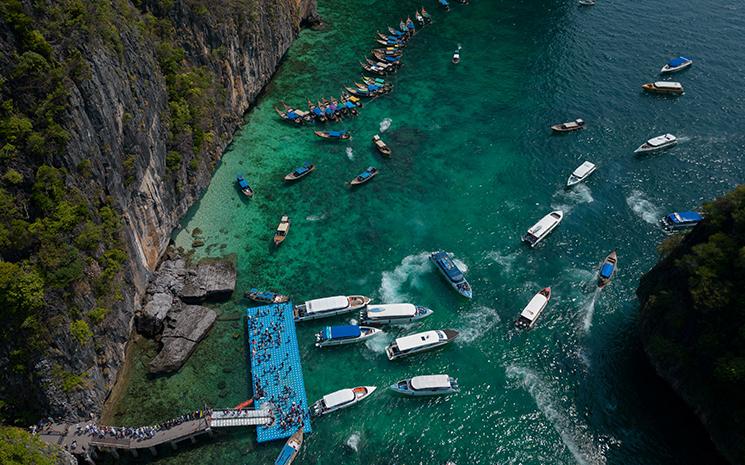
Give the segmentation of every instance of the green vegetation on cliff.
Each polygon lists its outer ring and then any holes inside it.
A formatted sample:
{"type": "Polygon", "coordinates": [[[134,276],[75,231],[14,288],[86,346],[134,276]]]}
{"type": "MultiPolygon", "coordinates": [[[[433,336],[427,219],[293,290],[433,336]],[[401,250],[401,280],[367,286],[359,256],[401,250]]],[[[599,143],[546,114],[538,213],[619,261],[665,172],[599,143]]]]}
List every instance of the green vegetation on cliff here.
{"type": "Polygon", "coordinates": [[[638,292],[641,303],[641,328],[645,349],[656,368],[694,408],[707,426],[714,441],[726,456],[735,463],[745,463],[745,292],[745,244],[745,185],[740,187],[704,207],[706,220],[685,237],[675,236],[661,247],[665,256],[657,266],[642,278],[638,292]]]}
{"type": "Polygon", "coordinates": [[[59,463],[58,458],[60,452],[24,430],[19,428],[0,426],[0,462],[4,465],[52,465],[59,463]]]}

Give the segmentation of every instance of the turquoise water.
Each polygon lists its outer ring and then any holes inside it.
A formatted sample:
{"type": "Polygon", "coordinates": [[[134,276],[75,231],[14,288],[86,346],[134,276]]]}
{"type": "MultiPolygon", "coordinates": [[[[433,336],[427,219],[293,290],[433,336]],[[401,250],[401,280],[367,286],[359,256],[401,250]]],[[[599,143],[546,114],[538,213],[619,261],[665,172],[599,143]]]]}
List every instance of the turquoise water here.
{"type": "MultiPolygon", "coordinates": [[[[435,309],[435,314],[421,323],[393,330],[375,343],[321,351],[312,346],[314,332],[329,321],[304,323],[298,326],[308,398],[312,401],[337,388],[374,384],[381,388],[365,403],[317,420],[298,461],[304,464],[477,464],[680,464],[717,463],[705,434],[650,371],[641,354],[636,335],[638,305],[634,294],[639,277],[657,261],[656,246],[664,236],[654,222],[667,211],[691,209],[743,181],[745,137],[742,132],[745,19],[742,2],[682,0],[601,1],[593,8],[580,8],[572,1],[475,1],[445,14],[430,6],[434,21],[410,42],[392,94],[367,104],[358,118],[336,125],[354,133],[348,144],[317,140],[310,128],[296,128],[279,121],[271,106],[335,94],[359,75],[357,62],[372,46],[373,35],[421,4],[413,1],[321,0],[319,8],[328,25],[322,32],[304,31],[230,147],[203,198],[184,221],[175,243],[189,250],[195,236],[206,241],[196,255],[238,254],[240,290],[257,285],[293,295],[298,301],[335,294],[367,294],[379,302],[408,301],[435,309]],[[432,328],[455,328],[462,335],[450,348],[390,363],[382,350],[395,336],[432,328]],[[443,372],[458,377],[463,391],[455,396],[422,400],[397,397],[383,388],[407,376],[443,372]],[[676,76],[687,88],[680,99],[643,95],[640,84],[654,80],[665,59],[684,53],[697,61],[692,68],[676,76]],[[426,261],[427,251],[450,250],[467,268],[475,299],[466,302],[450,289],[426,261]],[[517,333],[512,321],[536,291],[551,285],[552,301],[533,332],[517,333]],[[557,207],[565,211],[565,220],[544,243],[532,250],[520,244],[520,235],[539,218],[557,207]],[[675,133],[682,142],[671,150],[643,158],[631,154],[645,139],[667,132],[675,133]],[[596,266],[615,247],[621,264],[614,282],[599,294],[594,289],[596,266]],[[600,166],[586,184],[565,192],[566,177],[585,159],[600,166]],[[395,152],[391,160],[378,157],[369,141],[387,118],[391,124],[382,136],[395,152]],[[555,137],[547,126],[578,117],[587,120],[587,130],[555,137]],[[281,177],[307,160],[319,168],[300,183],[284,185],[281,177]],[[294,221],[288,238],[278,251],[271,244],[273,231],[283,213],[294,221]],[[381,173],[368,184],[351,191],[345,183],[371,164],[381,173]],[[257,194],[244,201],[233,185],[235,173],[246,174],[257,194]],[[449,58],[460,44],[462,61],[455,67],[449,58]]],[[[117,406],[116,423],[135,424],[163,419],[202,404],[231,407],[249,396],[241,326],[233,320],[247,304],[236,291],[233,301],[219,306],[222,319],[179,374],[149,380],[143,368],[154,349],[150,343],[139,343],[125,399],[117,406]]],[[[243,430],[158,458],[157,463],[272,463],[282,444],[256,445],[254,433],[243,430]]],[[[331,320],[341,324],[356,315],[331,320]]]]}

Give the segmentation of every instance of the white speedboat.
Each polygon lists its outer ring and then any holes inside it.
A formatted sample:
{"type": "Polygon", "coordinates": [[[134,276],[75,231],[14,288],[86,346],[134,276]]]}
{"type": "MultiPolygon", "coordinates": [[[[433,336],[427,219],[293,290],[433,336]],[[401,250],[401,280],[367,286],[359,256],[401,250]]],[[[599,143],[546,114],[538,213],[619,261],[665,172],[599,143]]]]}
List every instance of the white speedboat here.
{"type": "Polygon", "coordinates": [[[666,65],[665,64],[662,68],[660,72],[664,74],[665,73],[671,73],[675,72],[680,71],[689,67],[693,64],[693,60],[682,56],[670,60],[666,65]]]}
{"type": "Polygon", "coordinates": [[[412,396],[425,396],[446,395],[458,392],[459,390],[457,379],[453,378],[446,374],[433,375],[417,376],[402,380],[390,386],[390,389],[401,394],[412,396]]]}
{"type": "Polygon", "coordinates": [[[551,293],[550,287],[548,287],[543,289],[535,295],[521,313],[515,324],[518,329],[530,329],[534,326],[536,321],[546,307],[550,299],[551,293]]]}
{"type": "Polygon", "coordinates": [[[318,299],[307,301],[303,304],[294,306],[294,317],[295,321],[301,321],[328,317],[350,312],[364,307],[372,300],[368,297],[359,295],[353,295],[351,296],[337,296],[318,299]]]}
{"type": "Polygon", "coordinates": [[[591,174],[597,169],[596,165],[588,161],[584,161],[580,166],[576,168],[570,176],[567,181],[567,187],[571,187],[584,181],[591,174]]]}
{"type": "Polygon", "coordinates": [[[527,243],[532,247],[534,247],[548,235],[563,219],[563,212],[558,210],[552,212],[545,216],[537,223],[529,229],[522,239],[523,241],[527,243]]]}
{"type": "Polygon", "coordinates": [[[401,324],[419,320],[429,316],[434,312],[428,308],[407,303],[403,304],[391,304],[369,305],[360,312],[360,322],[364,324],[401,324]]]}
{"type": "Polygon", "coordinates": [[[593,6],[596,4],[596,0],[579,0],[578,3],[582,6],[593,6]]]}
{"type": "Polygon", "coordinates": [[[376,386],[359,386],[359,387],[344,389],[326,395],[321,399],[317,401],[310,407],[310,411],[313,416],[321,416],[353,405],[370,396],[376,390],[376,386]]]}
{"type": "Polygon", "coordinates": [[[441,273],[447,280],[449,284],[463,296],[470,299],[473,295],[471,286],[466,279],[463,273],[452,259],[449,253],[442,251],[437,251],[430,254],[430,259],[441,273]]]}
{"type": "Polygon", "coordinates": [[[678,141],[675,135],[669,134],[664,134],[650,139],[636,149],[634,153],[642,153],[655,151],[665,149],[677,144],[678,141]]]}
{"type": "Polygon", "coordinates": [[[682,95],[684,92],[684,88],[680,82],[668,81],[658,81],[656,82],[646,83],[641,86],[645,91],[653,93],[667,94],[682,95]]]}
{"type": "Polygon", "coordinates": [[[316,334],[316,347],[323,347],[343,345],[360,342],[384,332],[380,329],[366,326],[348,325],[341,325],[339,326],[327,326],[316,334]]]}
{"type": "Polygon", "coordinates": [[[386,349],[386,353],[389,359],[392,360],[439,347],[444,345],[450,342],[458,336],[458,332],[449,328],[444,330],[432,330],[398,338],[390,345],[386,349]]]}

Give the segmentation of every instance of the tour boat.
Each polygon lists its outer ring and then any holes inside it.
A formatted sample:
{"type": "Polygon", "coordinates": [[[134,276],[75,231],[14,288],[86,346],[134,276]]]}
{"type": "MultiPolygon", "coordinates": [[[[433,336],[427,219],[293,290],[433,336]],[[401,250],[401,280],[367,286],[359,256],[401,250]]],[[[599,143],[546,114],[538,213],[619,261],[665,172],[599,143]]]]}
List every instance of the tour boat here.
{"type": "Polygon", "coordinates": [[[352,186],[362,184],[367,182],[379,173],[376,167],[369,167],[353,179],[350,183],[352,186]]]}
{"type": "Polygon", "coordinates": [[[284,303],[289,301],[289,296],[278,294],[268,291],[261,291],[256,288],[252,288],[244,294],[245,297],[257,302],[266,303],[284,303]]]}
{"type": "Polygon", "coordinates": [[[298,167],[293,171],[285,176],[284,179],[286,181],[293,181],[298,180],[309,174],[316,169],[316,164],[311,164],[306,162],[302,167],[298,167]]]}
{"type": "Polygon", "coordinates": [[[524,308],[515,324],[518,329],[530,329],[535,325],[536,321],[546,307],[550,299],[551,293],[551,288],[549,287],[543,289],[533,297],[526,307],[524,308]]]}
{"type": "Polygon", "coordinates": [[[412,396],[424,396],[447,395],[455,393],[459,391],[458,380],[446,374],[439,374],[437,375],[431,375],[417,376],[407,379],[402,380],[390,386],[390,389],[401,394],[412,396]]]}
{"type": "Polygon", "coordinates": [[[348,140],[352,135],[347,131],[314,131],[315,135],[322,138],[332,140],[348,140]]]}
{"type": "Polygon", "coordinates": [[[327,326],[316,334],[316,347],[326,347],[331,346],[344,345],[363,341],[384,332],[380,329],[367,326],[349,325],[341,325],[339,326],[327,326]]]}
{"type": "Polygon", "coordinates": [[[393,360],[410,355],[440,347],[450,342],[458,336],[458,332],[451,329],[433,330],[414,334],[398,338],[386,348],[386,353],[389,360],[393,360]]]}
{"type": "Polygon", "coordinates": [[[301,426],[287,441],[281,450],[279,455],[275,461],[274,465],[291,465],[298,455],[303,443],[303,427],[301,426]]]}
{"type": "Polygon", "coordinates": [[[369,305],[360,312],[360,322],[364,324],[400,324],[407,323],[423,319],[431,315],[434,312],[428,308],[407,303],[401,304],[389,304],[369,305]]]}
{"type": "Polygon", "coordinates": [[[672,81],[656,81],[658,82],[646,83],[641,86],[645,91],[653,93],[669,94],[680,95],[684,93],[684,89],[681,83],[672,81]]]}
{"type": "Polygon", "coordinates": [[[574,121],[557,124],[551,126],[551,129],[556,132],[570,132],[579,130],[585,128],[585,123],[583,119],[578,118],[574,121]]]}
{"type": "Polygon", "coordinates": [[[531,227],[523,237],[522,240],[527,243],[532,247],[534,247],[546,237],[563,219],[563,211],[554,211],[543,217],[538,223],[537,223],[531,227]]]}
{"type": "Polygon", "coordinates": [[[463,273],[458,267],[447,252],[441,251],[437,251],[430,254],[430,259],[452,287],[458,291],[461,295],[467,298],[472,298],[472,289],[470,285],[467,281],[463,273]]]}
{"type": "Polygon", "coordinates": [[[674,212],[667,215],[660,220],[661,224],[664,230],[668,232],[672,232],[680,230],[689,229],[694,227],[703,220],[703,216],[701,213],[692,211],[685,211],[683,212],[674,212]]]}
{"type": "Polygon", "coordinates": [[[367,305],[372,300],[368,297],[360,295],[353,295],[351,296],[337,296],[311,300],[294,307],[294,317],[295,321],[303,321],[333,316],[358,310],[367,305]]]}
{"type": "Polygon", "coordinates": [[[453,55],[452,59],[452,63],[454,64],[458,64],[460,61],[460,55],[459,50],[456,50],[453,55]]]}
{"type": "Polygon", "coordinates": [[[378,136],[377,134],[373,136],[372,140],[376,148],[382,155],[387,156],[391,156],[392,152],[390,148],[383,142],[379,135],[378,136]]]}
{"type": "Polygon", "coordinates": [[[642,153],[655,151],[665,149],[677,144],[678,141],[675,135],[669,134],[665,134],[650,139],[636,149],[634,153],[642,153]]]}
{"type": "Polygon", "coordinates": [[[660,72],[663,73],[671,73],[675,72],[680,71],[689,67],[693,64],[693,60],[682,56],[670,60],[666,65],[665,64],[662,68],[660,72]]]}
{"type": "Polygon", "coordinates": [[[253,189],[250,186],[243,176],[239,175],[236,177],[236,181],[240,190],[245,196],[251,198],[254,193],[253,189]]]}
{"type": "Polygon", "coordinates": [[[598,288],[604,288],[608,284],[609,284],[615,273],[617,266],[617,254],[615,250],[608,255],[601,265],[599,274],[598,279],[598,288]]]}
{"type": "Polygon", "coordinates": [[[597,167],[592,163],[588,161],[584,161],[581,165],[574,170],[570,176],[567,181],[567,187],[570,187],[585,181],[587,177],[595,171],[597,167]]]}
{"type": "Polygon", "coordinates": [[[596,4],[596,0],[579,0],[579,5],[584,6],[593,6],[596,4]]]}
{"type": "Polygon", "coordinates": [[[285,215],[284,217],[283,215],[274,236],[274,242],[275,246],[279,246],[285,239],[289,230],[290,226],[290,222],[289,217],[285,215]]]}
{"type": "Polygon", "coordinates": [[[353,405],[370,396],[376,390],[376,386],[360,386],[350,389],[343,389],[326,395],[321,399],[315,402],[310,408],[311,414],[316,417],[342,409],[353,405]]]}

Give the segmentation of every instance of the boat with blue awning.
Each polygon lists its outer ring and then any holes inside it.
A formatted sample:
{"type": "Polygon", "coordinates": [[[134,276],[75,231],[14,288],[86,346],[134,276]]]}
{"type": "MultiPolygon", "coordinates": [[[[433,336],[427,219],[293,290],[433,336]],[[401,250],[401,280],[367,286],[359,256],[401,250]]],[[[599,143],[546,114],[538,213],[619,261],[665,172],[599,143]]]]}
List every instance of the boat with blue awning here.
{"type": "Polygon", "coordinates": [[[303,444],[303,427],[301,426],[288,440],[283,447],[274,463],[276,465],[291,465],[297,456],[303,444]]]}
{"type": "Polygon", "coordinates": [[[314,171],[317,165],[306,162],[303,166],[295,168],[291,173],[287,174],[284,178],[285,181],[293,181],[298,180],[304,177],[314,171]]]}
{"type": "Polygon", "coordinates": [[[289,296],[283,295],[268,291],[261,291],[256,288],[252,288],[244,294],[245,297],[257,302],[268,303],[283,303],[289,301],[289,296]]]}
{"type": "MultiPolygon", "coordinates": [[[[322,138],[332,140],[348,140],[352,135],[346,130],[342,131],[338,131],[334,130],[332,131],[314,131],[315,135],[322,138]]],[[[326,109],[330,111],[330,107],[326,109]]]]}
{"type": "Polygon", "coordinates": [[[237,175],[236,178],[236,182],[238,186],[241,191],[245,196],[251,198],[254,193],[253,189],[252,189],[248,183],[242,175],[237,175]]]}
{"type": "Polygon", "coordinates": [[[472,298],[472,289],[470,285],[467,281],[463,273],[458,267],[447,252],[441,251],[437,251],[430,254],[430,259],[452,287],[458,291],[461,295],[467,298],[472,298]]]}
{"type": "Polygon", "coordinates": [[[675,72],[680,71],[689,67],[693,64],[693,60],[682,56],[680,56],[671,60],[665,65],[662,68],[660,72],[663,73],[671,73],[675,72]]]}
{"type": "Polygon", "coordinates": [[[660,220],[661,224],[664,230],[668,232],[672,232],[682,230],[693,228],[704,219],[703,215],[701,213],[693,211],[686,211],[682,212],[674,212],[667,215],[660,220]]]}
{"type": "Polygon", "coordinates": [[[361,342],[384,332],[380,329],[368,326],[350,325],[339,325],[337,326],[326,326],[321,331],[316,334],[316,347],[324,347],[342,345],[361,342]]]}
{"type": "Polygon", "coordinates": [[[609,284],[612,279],[617,267],[617,254],[615,250],[608,255],[601,265],[598,277],[598,288],[602,288],[609,284]]]}
{"type": "Polygon", "coordinates": [[[372,178],[378,174],[377,168],[373,167],[369,167],[353,179],[350,183],[352,186],[357,185],[365,183],[372,179],[372,178]]]}

